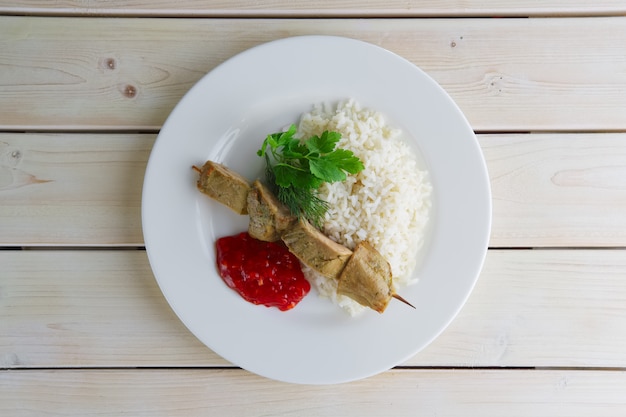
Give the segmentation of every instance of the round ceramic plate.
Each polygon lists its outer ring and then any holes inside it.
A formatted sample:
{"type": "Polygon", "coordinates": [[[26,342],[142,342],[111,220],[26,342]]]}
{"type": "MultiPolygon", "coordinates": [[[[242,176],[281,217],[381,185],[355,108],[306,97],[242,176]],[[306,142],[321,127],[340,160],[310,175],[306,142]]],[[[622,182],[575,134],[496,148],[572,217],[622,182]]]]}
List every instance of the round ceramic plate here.
{"type": "Polygon", "coordinates": [[[435,339],[453,319],[467,299],[479,275],[487,249],[491,218],[491,202],[489,181],[483,156],[470,126],[457,106],[438,84],[410,62],[378,46],[347,38],[320,36],[302,36],[275,41],[252,48],[228,60],[206,75],[185,95],[164,124],[150,156],[143,189],[142,216],[145,243],[150,263],[162,292],[179,318],[200,341],[233,364],[268,378],[296,383],[319,384],[346,382],[374,375],[403,363],[435,339]],[[214,244],[217,238],[247,230],[248,216],[238,216],[196,190],[197,175],[190,167],[213,159],[251,179],[262,176],[263,160],[255,155],[265,135],[297,122],[301,113],[309,111],[315,103],[332,102],[353,98],[364,107],[382,112],[392,126],[402,129],[428,171],[433,188],[433,205],[427,240],[415,273],[420,282],[401,291],[403,297],[415,304],[415,310],[393,301],[382,315],[369,310],[355,318],[312,291],[299,305],[287,312],[248,303],[225,285],[217,273],[214,244]]]}

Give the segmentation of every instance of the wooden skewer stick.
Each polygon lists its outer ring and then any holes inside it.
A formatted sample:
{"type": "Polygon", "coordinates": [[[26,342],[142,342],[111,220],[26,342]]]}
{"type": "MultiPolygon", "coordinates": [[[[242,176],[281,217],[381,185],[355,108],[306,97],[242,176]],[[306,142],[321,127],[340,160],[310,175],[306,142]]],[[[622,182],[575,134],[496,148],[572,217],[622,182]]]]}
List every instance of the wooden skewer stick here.
{"type": "Polygon", "coordinates": [[[192,165],[192,169],[197,172],[200,173],[201,173],[201,169],[194,165],[192,165]]]}
{"type": "Polygon", "coordinates": [[[415,306],[414,306],[405,299],[399,295],[394,293],[392,296],[392,297],[397,299],[398,300],[406,304],[414,309],[416,309],[415,306]]]}

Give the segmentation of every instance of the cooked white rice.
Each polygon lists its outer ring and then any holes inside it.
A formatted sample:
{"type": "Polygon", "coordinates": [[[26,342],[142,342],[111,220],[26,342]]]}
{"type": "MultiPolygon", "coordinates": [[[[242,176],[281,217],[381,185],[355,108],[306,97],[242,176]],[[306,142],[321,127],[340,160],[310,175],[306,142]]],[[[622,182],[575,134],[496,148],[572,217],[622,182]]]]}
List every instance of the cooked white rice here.
{"type": "MultiPolygon", "coordinates": [[[[341,132],[342,137],[337,146],[355,152],[366,168],[358,174],[351,176],[344,182],[325,184],[320,191],[320,197],[331,205],[325,219],[324,231],[330,238],[352,249],[359,241],[367,240],[387,259],[391,266],[395,290],[415,282],[412,274],[416,266],[418,252],[422,246],[431,204],[431,187],[427,172],[419,168],[416,154],[403,139],[402,132],[389,126],[381,113],[363,108],[353,99],[335,105],[323,104],[315,106],[311,112],[302,115],[298,132],[301,137],[320,135],[325,130],[341,132]]],[[[304,273],[320,295],[327,297],[354,316],[366,308],[351,299],[336,294],[336,281],[325,278],[306,267],[304,273]]]]}

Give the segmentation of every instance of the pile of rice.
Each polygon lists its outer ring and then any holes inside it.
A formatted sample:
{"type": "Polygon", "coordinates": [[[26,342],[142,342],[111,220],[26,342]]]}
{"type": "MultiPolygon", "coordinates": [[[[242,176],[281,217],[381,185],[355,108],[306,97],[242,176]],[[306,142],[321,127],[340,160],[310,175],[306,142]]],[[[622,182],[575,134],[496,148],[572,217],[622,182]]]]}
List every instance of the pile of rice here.
{"type": "MultiPolygon", "coordinates": [[[[415,282],[412,274],[416,266],[418,252],[423,245],[425,229],[429,218],[432,191],[427,172],[420,169],[416,155],[402,137],[402,131],[388,126],[382,114],[362,107],[352,99],[335,105],[325,104],[316,105],[311,112],[302,115],[298,131],[301,137],[320,135],[326,130],[340,132],[342,137],[337,146],[351,151],[360,158],[366,168],[358,174],[350,176],[345,182],[326,184],[320,189],[320,197],[331,205],[326,215],[323,231],[327,236],[352,250],[359,241],[367,240],[387,259],[391,266],[395,290],[415,282]]],[[[327,297],[354,316],[366,308],[349,298],[336,295],[336,281],[325,278],[311,269],[305,268],[305,275],[322,297],[327,297]]]]}

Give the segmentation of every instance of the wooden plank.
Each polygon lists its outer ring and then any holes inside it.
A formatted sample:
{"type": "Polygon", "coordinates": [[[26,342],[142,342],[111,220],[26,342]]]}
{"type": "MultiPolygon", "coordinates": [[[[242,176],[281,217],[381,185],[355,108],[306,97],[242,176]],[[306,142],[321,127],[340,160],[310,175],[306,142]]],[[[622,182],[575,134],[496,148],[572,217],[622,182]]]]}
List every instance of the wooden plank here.
{"type": "Polygon", "coordinates": [[[626,372],[538,370],[398,370],[353,383],[327,386],[309,386],[280,383],[266,380],[239,370],[182,370],[44,370],[28,372],[0,372],[0,414],[15,417],[37,416],[49,414],[84,417],[125,415],[159,417],[222,415],[235,416],[328,416],[347,415],[370,416],[458,416],[477,415],[486,417],[507,416],[595,417],[622,416],[626,408],[626,372]]]}
{"type": "Polygon", "coordinates": [[[194,366],[229,365],[226,361],[201,344],[184,326],[169,307],[152,274],[145,251],[122,250],[116,251],[55,251],[0,251],[0,262],[3,271],[0,287],[0,368],[65,367],[172,366],[194,366]]]}
{"type": "Polygon", "coordinates": [[[489,250],[482,274],[468,302],[457,317],[439,339],[409,361],[410,366],[433,362],[441,366],[580,367],[625,367],[623,352],[626,347],[626,337],[620,329],[626,324],[626,316],[622,300],[626,293],[626,259],[624,250],[489,250]]]}
{"type": "Polygon", "coordinates": [[[65,135],[51,134],[0,134],[0,227],[2,231],[0,241],[6,246],[37,245],[90,245],[135,246],[144,244],[141,225],[141,192],[147,160],[154,141],[155,135],[104,134],[96,135],[74,134],[65,135]]]}
{"type": "MultiPolygon", "coordinates": [[[[42,251],[0,251],[2,278],[0,288],[0,368],[13,369],[72,367],[135,367],[226,366],[230,365],[195,339],[169,308],[154,279],[144,251],[42,251]]],[[[624,250],[491,250],[488,254],[484,270],[473,293],[459,315],[438,339],[403,365],[409,366],[474,367],[625,367],[623,353],[626,349],[626,308],[623,301],[626,297],[626,258],[624,250]]]]}
{"type": "Polygon", "coordinates": [[[423,69],[444,87],[460,106],[475,129],[481,131],[535,131],[626,130],[626,77],[622,39],[626,39],[626,17],[587,19],[316,19],[135,19],[5,17],[0,17],[0,64],[3,70],[0,80],[0,130],[57,129],[105,129],[128,130],[159,129],[174,106],[188,89],[206,73],[225,60],[250,47],[279,38],[308,34],[336,35],[357,38],[382,46],[405,57],[423,69]]]}
{"type": "Polygon", "coordinates": [[[284,0],[277,0],[260,2],[252,0],[179,0],[174,4],[170,1],[157,0],[153,1],[139,0],[126,1],[118,0],[105,1],[101,0],[70,0],[50,2],[45,0],[27,0],[16,4],[10,0],[0,0],[0,13],[15,14],[70,15],[89,16],[112,15],[155,16],[312,16],[453,16],[517,16],[618,15],[626,13],[626,7],[622,0],[605,0],[590,2],[586,0],[469,0],[461,3],[454,0],[389,0],[382,2],[367,0],[320,0],[313,2],[296,2],[284,0]]]}
{"type": "MultiPolygon", "coordinates": [[[[141,224],[141,192],[145,168],[155,135],[129,134],[15,134],[0,134],[0,245],[9,246],[143,246],[141,224]]],[[[601,247],[626,246],[626,217],[622,215],[626,209],[626,134],[535,134],[531,135],[478,135],[486,159],[491,179],[493,199],[493,225],[490,246],[495,247],[601,247]]]]}
{"type": "Polygon", "coordinates": [[[570,134],[564,135],[532,134],[528,135],[480,135],[479,139],[486,159],[491,181],[493,204],[493,219],[491,245],[496,247],[583,246],[626,246],[626,218],[623,214],[626,209],[626,137],[622,134],[570,134]]]}

